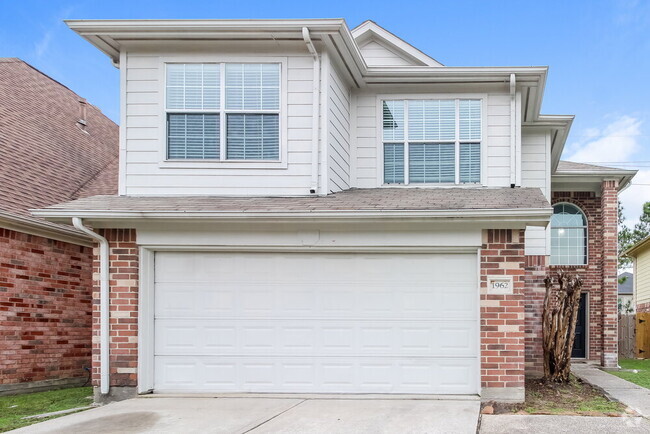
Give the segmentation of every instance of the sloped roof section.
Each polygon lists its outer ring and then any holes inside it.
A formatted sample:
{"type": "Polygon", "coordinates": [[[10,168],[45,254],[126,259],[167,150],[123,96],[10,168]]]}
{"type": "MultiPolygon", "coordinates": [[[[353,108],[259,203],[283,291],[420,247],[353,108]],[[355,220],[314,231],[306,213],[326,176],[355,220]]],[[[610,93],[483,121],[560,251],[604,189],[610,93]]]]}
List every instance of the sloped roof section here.
{"type": "Polygon", "coordinates": [[[35,215],[63,217],[68,213],[81,216],[105,215],[105,213],[129,215],[133,213],[139,217],[145,217],[149,214],[177,214],[187,216],[193,213],[228,214],[234,213],[249,214],[259,213],[282,214],[301,213],[305,214],[408,211],[458,211],[481,210],[504,210],[510,212],[517,210],[538,210],[549,213],[553,210],[539,188],[375,188],[373,189],[351,189],[323,196],[279,197],[184,196],[155,197],[151,196],[94,196],[52,206],[42,210],[35,210],[35,215]]]}
{"type": "Polygon", "coordinates": [[[78,122],[84,114],[84,99],[65,86],[17,58],[0,58],[0,150],[4,160],[0,168],[0,212],[28,220],[32,218],[29,209],[38,208],[91,195],[102,194],[117,194],[117,172],[114,168],[118,153],[118,126],[91,104],[85,103],[85,126],[78,122]]]}
{"type": "Polygon", "coordinates": [[[615,172],[628,171],[625,169],[615,168],[590,164],[573,162],[562,160],[558,163],[557,172],[599,172],[597,173],[606,172],[615,172]]]}
{"type": "Polygon", "coordinates": [[[367,20],[355,28],[351,31],[368,66],[435,66],[439,67],[443,65],[439,62],[377,24],[371,20],[367,20]]]}

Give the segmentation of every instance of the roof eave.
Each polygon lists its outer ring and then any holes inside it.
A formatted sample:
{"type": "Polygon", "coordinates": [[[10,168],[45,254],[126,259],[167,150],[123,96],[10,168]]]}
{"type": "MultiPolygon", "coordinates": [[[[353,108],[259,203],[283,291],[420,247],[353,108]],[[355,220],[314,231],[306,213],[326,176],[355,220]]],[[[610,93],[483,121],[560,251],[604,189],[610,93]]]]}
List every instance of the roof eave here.
{"type": "Polygon", "coordinates": [[[626,189],[630,184],[632,179],[638,171],[636,170],[624,170],[597,171],[578,170],[576,171],[556,171],[552,176],[552,181],[570,180],[574,182],[587,182],[590,180],[586,177],[597,178],[602,180],[613,179],[618,181],[618,191],[620,192],[626,189]]]}
{"type": "Polygon", "coordinates": [[[635,258],[640,251],[645,249],[650,246],[650,236],[648,236],[643,239],[634,245],[623,252],[622,252],[620,256],[635,258]]]}
{"type": "Polygon", "coordinates": [[[51,239],[66,242],[73,244],[91,247],[93,244],[92,240],[72,227],[68,228],[62,227],[54,227],[53,225],[30,218],[25,217],[3,211],[0,211],[0,224],[3,228],[51,239]]]}
{"type": "Polygon", "coordinates": [[[525,222],[529,225],[546,226],[552,214],[552,208],[491,209],[455,210],[363,210],[347,211],[343,210],[292,212],[222,211],[158,211],[104,210],[44,209],[32,210],[33,215],[55,222],[67,222],[73,217],[79,217],[90,221],[141,220],[193,220],[230,221],[239,222],[246,220],[281,222],[290,221],[306,221],[315,222],[319,221],[390,220],[410,221],[421,220],[426,221],[437,220],[498,221],[525,222]]]}

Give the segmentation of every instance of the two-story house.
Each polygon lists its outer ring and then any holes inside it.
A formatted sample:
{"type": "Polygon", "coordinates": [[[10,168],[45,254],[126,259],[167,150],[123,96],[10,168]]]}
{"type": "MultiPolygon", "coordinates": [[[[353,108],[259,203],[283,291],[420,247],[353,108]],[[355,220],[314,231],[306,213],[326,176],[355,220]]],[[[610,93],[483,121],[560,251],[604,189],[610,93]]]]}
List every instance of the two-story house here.
{"type": "Polygon", "coordinates": [[[82,199],[35,211],[36,215],[84,228],[99,241],[95,253],[97,269],[94,380],[100,394],[232,392],[458,394],[507,401],[523,401],[525,373],[533,375],[541,370],[541,307],[544,295],[543,276],[562,265],[585,277],[582,317],[574,355],[612,367],[617,363],[617,273],[616,230],[617,192],[628,184],[635,172],[559,161],[573,117],[539,114],[547,76],[547,67],[447,67],[369,20],[351,31],[343,19],[299,20],[68,20],[68,26],[109,56],[121,73],[121,118],[119,195],[82,199]]]}

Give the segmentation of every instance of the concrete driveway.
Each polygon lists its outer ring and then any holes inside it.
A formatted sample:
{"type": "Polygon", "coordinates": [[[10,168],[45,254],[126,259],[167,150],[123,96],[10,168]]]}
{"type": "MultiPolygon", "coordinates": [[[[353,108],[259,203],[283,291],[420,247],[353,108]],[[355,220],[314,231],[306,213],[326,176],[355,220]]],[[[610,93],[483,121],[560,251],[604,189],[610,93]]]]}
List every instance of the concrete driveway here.
{"type": "Polygon", "coordinates": [[[111,404],[98,408],[47,421],[14,431],[16,433],[143,433],[147,432],[166,433],[382,433],[476,433],[480,402],[476,400],[392,399],[334,399],[318,398],[312,399],[292,398],[227,397],[209,398],[165,397],[146,398],[142,397],[111,404]]]}

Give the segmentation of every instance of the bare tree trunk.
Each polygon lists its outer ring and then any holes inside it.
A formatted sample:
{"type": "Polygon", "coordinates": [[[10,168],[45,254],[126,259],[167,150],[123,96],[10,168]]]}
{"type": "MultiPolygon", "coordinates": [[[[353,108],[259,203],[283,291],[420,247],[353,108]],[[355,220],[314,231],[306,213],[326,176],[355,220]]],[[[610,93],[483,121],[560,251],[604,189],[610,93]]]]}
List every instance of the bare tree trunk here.
{"type": "Polygon", "coordinates": [[[545,279],[546,292],[544,301],[543,318],[543,356],[544,380],[563,383],[570,382],[570,370],[571,354],[574,342],[582,281],[579,277],[569,275],[560,269],[555,279],[549,275],[545,279]],[[557,281],[558,289],[554,290],[553,286],[557,281]]]}

